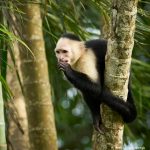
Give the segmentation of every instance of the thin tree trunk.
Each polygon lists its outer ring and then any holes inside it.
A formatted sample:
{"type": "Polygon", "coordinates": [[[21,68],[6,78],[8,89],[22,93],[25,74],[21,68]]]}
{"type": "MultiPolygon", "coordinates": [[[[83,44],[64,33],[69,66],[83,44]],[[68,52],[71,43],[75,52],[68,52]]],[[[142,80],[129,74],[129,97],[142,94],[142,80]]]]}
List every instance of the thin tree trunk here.
{"type": "Polygon", "coordinates": [[[0,80],[0,150],[7,150],[6,138],[5,133],[5,127],[4,112],[4,106],[2,94],[2,85],[0,80]]]}
{"type": "MultiPolygon", "coordinates": [[[[1,92],[3,91],[2,88],[2,83],[0,79],[0,150],[7,150],[6,135],[5,136],[6,131],[5,126],[4,109],[3,93],[1,92]]],[[[2,53],[6,50],[4,49],[3,48],[3,38],[0,42],[0,76],[2,76],[1,73],[3,65],[2,60],[3,60],[2,55],[2,53]]],[[[0,23],[3,23],[3,20],[2,9],[0,9],[0,23]]]]}
{"type": "Polygon", "coordinates": [[[29,132],[29,136],[31,148],[31,150],[57,150],[56,137],[56,132],[54,118],[53,109],[50,92],[50,88],[48,74],[47,63],[45,53],[44,41],[43,37],[42,28],[42,20],[40,12],[40,8],[39,4],[35,2],[36,3],[27,3],[22,6],[21,9],[24,13],[23,17],[22,32],[23,38],[26,43],[29,47],[31,49],[32,53],[28,50],[23,49],[20,51],[21,65],[22,74],[23,82],[24,93],[26,104],[28,120],[29,132]]]}
{"type": "MultiPolygon", "coordinates": [[[[120,97],[124,100],[126,100],[127,99],[129,74],[130,70],[131,59],[132,51],[134,44],[134,36],[135,24],[137,9],[137,4],[138,0],[113,0],[112,4],[111,29],[111,35],[108,41],[108,49],[106,57],[105,81],[105,86],[115,95],[120,97]]],[[[106,132],[103,134],[99,134],[101,133],[94,132],[93,137],[93,150],[121,150],[123,146],[123,134],[124,124],[121,117],[115,112],[111,110],[108,106],[104,105],[102,105],[102,114],[103,122],[106,128],[106,132]]]]}

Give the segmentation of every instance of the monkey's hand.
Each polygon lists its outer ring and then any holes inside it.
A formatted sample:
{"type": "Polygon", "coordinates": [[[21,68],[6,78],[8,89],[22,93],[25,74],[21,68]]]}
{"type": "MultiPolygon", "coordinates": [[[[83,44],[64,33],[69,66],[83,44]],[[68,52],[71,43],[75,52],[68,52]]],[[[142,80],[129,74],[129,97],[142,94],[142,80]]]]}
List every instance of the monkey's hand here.
{"type": "Polygon", "coordinates": [[[58,64],[58,66],[59,70],[63,70],[61,71],[66,72],[70,70],[71,68],[70,64],[68,64],[68,63],[64,61],[60,61],[58,64]]]}

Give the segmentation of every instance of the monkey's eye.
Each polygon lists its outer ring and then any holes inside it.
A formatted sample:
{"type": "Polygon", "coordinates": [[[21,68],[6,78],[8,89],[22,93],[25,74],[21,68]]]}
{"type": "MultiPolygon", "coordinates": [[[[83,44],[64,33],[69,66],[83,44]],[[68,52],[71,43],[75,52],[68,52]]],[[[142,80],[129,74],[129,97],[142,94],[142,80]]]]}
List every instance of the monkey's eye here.
{"type": "Polygon", "coordinates": [[[58,54],[61,52],[57,51],[55,52],[58,54]]]}
{"type": "Polygon", "coordinates": [[[65,53],[69,52],[66,50],[61,51],[64,53],[65,53]]]}

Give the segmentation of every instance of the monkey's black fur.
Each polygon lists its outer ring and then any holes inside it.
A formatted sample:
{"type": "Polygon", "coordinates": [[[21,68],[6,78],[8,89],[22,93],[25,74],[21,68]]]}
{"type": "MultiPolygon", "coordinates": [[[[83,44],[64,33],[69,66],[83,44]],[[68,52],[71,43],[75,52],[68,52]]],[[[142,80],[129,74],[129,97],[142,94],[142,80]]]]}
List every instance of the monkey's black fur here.
{"type": "Polygon", "coordinates": [[[66,38],[77,41],[80,41],[80,38],[77,36],[73,34],[69,33],[65,33],[60,37],[65,38],[66,38]]]}
{"type": "MultiPolygon", "coordinates": [[[[68,80],[77,88],[81,91],[85,100],[91,111],[93,119],[93,123],[96,129],[98,129],[101,124],[102,124],[100,112],[100,104],[103,102],[115,111],[118,112],[126,123],[131,122],[135,119],[137,114],[136,110],[132,96],[130,87],[130,83],[128,86],[128,97],[126,102],[125,102],[121,99],[113,95],[108,91],[104,88],[104,78],[105,60],[105,56],[107,49],[107,41],[97,39],[99,40],[93,40],[85,42],[85,47],[91,49],[95,55],[97,60],[96,64],[97,68],[97,71],[99,75],[100,81],[100,83],[96,83],[90,80],[87,75],[77,71],[73,70],[69,64],[68,65],[60,64],[60,67],[64,69],[63,70],[68,80]]],[[[69,38],[67,39],[75,40],[79,41],[80,39],[76,36],[72,34],[68,33],[70,34],[65,34],[61,37],[69,38]]]]}

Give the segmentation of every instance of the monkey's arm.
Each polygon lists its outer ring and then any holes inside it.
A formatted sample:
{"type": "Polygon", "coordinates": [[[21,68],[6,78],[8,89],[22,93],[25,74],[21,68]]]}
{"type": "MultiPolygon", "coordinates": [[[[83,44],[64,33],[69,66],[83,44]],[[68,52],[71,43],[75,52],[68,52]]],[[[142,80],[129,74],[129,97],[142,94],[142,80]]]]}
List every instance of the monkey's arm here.
{"type": "Polygon", "coordinates": [[[77,88],[82,91],[86,91],[88,94],[88,92],[98,95],[100,95],[101,91],[101,87],[100,84],[95,83],[90,80],[86,74],[73,70],[69,64],[62,62],[63,63],[59,63],[59,67],[61,71],[62,70],[66,76],[69,81],[77,88]]]}

